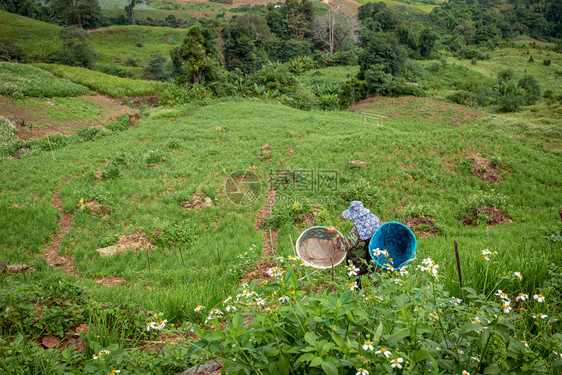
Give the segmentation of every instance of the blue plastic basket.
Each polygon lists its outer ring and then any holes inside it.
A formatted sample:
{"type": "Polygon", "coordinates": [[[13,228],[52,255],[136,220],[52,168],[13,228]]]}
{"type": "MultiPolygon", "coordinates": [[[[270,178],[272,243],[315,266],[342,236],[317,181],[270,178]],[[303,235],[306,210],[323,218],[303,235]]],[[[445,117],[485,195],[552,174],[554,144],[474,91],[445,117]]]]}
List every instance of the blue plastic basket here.
{"type": "Polygon", "coordinates": [[[417,246],[417,242],[414,233],[404,224],[392,221],[382,224],[376,231],[369,243],[369,253],[375,264],[381,268],[389,269],[388,262],[396,271],[407,265],[414,256],[417,246]],[[375,256],[374,249],[386,250],[389,254],[389,258],[382,254],[375,256]],[[391,262],[388,261],[392,258],[391,262]]]}

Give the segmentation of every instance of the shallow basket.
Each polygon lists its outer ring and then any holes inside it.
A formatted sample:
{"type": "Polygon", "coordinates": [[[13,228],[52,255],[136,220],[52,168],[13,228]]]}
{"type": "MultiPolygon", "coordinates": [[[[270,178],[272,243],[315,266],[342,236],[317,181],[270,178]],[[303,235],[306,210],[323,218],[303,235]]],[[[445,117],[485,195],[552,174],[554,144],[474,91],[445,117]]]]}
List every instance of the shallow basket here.
{"type": "Polygon", "coordinates": [[[298,237],[296,244],[296,248],[297,254],[306,265],[319,269],[328,269],[336,266],[343,262],[346,256],[346,252],[338,250],[331,240],[325,226],[316,226],[307,229],[298,237]]]}
{"type": "Polygon", "coordinates": [[[396,271],[407,265],[414,256],[417,246],[417,242],[414,233],[404,224],[392,221],[382,224],[376,231],[369,243],[369,253],[375,264],[381,268],[390,269],[388,262],[396,271]],[[374,255],[375,249],[386,250],[389,255],[388,259],[384,254],[374,255]],[[388,261],[392,258],[391,262],[388,261]]]}

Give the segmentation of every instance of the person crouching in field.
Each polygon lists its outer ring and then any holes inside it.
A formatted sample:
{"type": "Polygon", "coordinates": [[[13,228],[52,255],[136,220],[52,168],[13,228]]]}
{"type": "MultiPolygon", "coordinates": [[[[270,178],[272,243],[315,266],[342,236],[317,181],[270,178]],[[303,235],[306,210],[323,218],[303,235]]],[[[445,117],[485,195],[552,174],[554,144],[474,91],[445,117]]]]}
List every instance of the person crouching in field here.
{"type": "MultiPolygon", "coordinates": [[[[339,234],[334,227],[328,227],[327,230],[333,242],[338,249],[347,253],[346,260],[349,266],[353,265],[357,270],[357,276],[367,273],[371,258],[369,254],[369,241],[381,224],[380,219],[363,206],[363,203],[359,201],[352,201],[349,208],[342,213],[342,216],[347,219],[353,220],[354,226],[348,234],[344,237],[339,234]]],[[[361,287],[359,277],[356,284],[361,287]]]]}

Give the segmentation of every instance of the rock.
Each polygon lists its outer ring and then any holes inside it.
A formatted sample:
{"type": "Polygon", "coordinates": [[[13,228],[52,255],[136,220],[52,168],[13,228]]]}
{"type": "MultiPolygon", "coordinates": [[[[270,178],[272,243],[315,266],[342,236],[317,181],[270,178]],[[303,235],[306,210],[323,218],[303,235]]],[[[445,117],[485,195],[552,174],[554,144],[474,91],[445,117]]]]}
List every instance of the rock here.
{"type": "Polygon", "coordinates": [[[12,273],[18,273],[27,271],[34,272],[35,270],[31,268],[26,264],[17,264],[15,265],[9,265],[7,266],[7,270],[12,273]]]}
{"type": "Polygon", "coordinates": [[[415,82],[406,82],[406,86],[407,85],[418,87],[420,86],[420,84],[415,82]]]}
{"type": "Polygon", "coordinates": [[[96,172],[94,175],[94,180],[98,180],[102,179],[103,176],[103,172],[99,171],[100,172],[96,172]]]}
{"type": "Polygon", "coordinates": [[[194,366],[189,369],[175,375],[210,375],[216,373],[220,373],[220,371],[223,366],[223,360],[219,358],[211,360],[201,365],[194,366]]]}
{"type": "Polygon", "coordinates": [[[61,266],[63,266],[67,264],[67,261],[63,259],[57,259],[53,261],[52,265],[56,267],[61,266]]]}
{"type": "Polygon", "coordinates": [[[215,131],[220,131],[225,132],[226,130],[225,128],[221,126],[217,126],[215,129],[215,131]]]}
{"type": "Polygon", "coordinates": [[[124,252],[117,246],[108,246],[110,247],[100,248],[96,250],[99,254],[101,256],[110,256],[124,252]]]}
{"type": "Polygon", "coordinates": [[[50,101],[46,101],[45,104],[49,106],[55,106],[55,103],[54,103],[50,101]]]}
{"type": "Polygon", "coordinates": [[[353,160],[355,161],[350,161],[348,164],[349,167],[358,168],[360,168],[368,166],[368,163],[361,161],[353,160]]]}
{"type": "Polygon", "coordinates": [[[47,335],[49,336],[46,336],[41,339],[41,343],[45,348],[50,349],[55,347],[60,343],[60,339],[52,335],[47,335]]]}
{"type": "Polygon", "coordinates": [[[202,202],[203,207],[209,207],[213,205],[213,202],[211,198],[209,197],[205,197],[203,203],[202,202]]]}
{"type": "Polygon", "coordinates": [[[269,150],[270,148],[270,147],[267,143],[265,144],[261,147],[262,152],[264,150],[269,150]]]}

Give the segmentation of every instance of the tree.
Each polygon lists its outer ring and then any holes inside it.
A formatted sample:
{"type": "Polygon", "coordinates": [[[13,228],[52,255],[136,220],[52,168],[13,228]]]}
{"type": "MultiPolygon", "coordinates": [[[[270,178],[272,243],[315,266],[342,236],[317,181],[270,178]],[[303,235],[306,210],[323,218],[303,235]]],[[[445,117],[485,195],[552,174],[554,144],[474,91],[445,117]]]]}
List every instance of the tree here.
{"type": "Polygon", "coordinates": [[[315,40],[327,47],[332,55],[336,49],[341,51],[347,46],[351,46],[357,44],[358,40],[358,34],[360,27],[359,21],[353,13],[352,9],[348,8],[342,0],[331,0],[328,4],[328,10],[324,15],[314,19],[313,24],[314,36],[315,40]]]}
{"type": "Polygon", "coordinates": [[[87,41],[84,31],[75,26],[61,28],[60,35],[63,46],[59,53],[59,62],[66,65],[75,66],[79,66],[88,68],[92,68],[96,54],[94,50],[87,41]]]}
{"type": "Polygon", "coordinates": [[[50,3],[53,8],[55,13],[61,17],[61,21],[68,25],[75,23],[81,30],[85,24],[86,25],[94,28],[101,19],[101,9],[97,0],[51,0],[50,3]]]}
{"type": "Polygon", "coordinates": [[[171,57],[178,82],[185,82],[198,84],[204,76],[212,79],[216,78],[219,69],[218,58],[218,51],[216,45],[216,40],[211,30],[195,25],[188,29],[182,45],[171,50],[171,57]]]}
{"type": "Polygon", "coordinates": [[[134,11],[135,6],[143,3],[146,0],[128,0],[128,5],[124,7],[127,13],[128,14],[132,24],[135,24],[135,20],[133,11],[134,11]]]}
{"type": "Polygon", "coordinates": [[[366,71],[372,66],[370,65],[380,64],[383,66],[382,70],[386,73],[396,76],[402,73],[406,59],[406,53],[403,47],[399,44],[397,39],[391,34],[380,34],[374,34],[359,57],[360,69],[358,76],[359,79],[364,79],[366,71]]]}
{"type": "Polygon", "coordinates": [[[311,32],[311,26],[313,18],[313,8],[311,0],[286,0],[285,5],[287,8],[287,27],[293,38],[299,41],[309,36],[311,32]]]}
{"type": "Polygon", "coordinates": [[[383,69],[385,67],[381,64],[371,65],[371,67],[365,72],[365,81],[367,89],[369,93],[374,93],[379,94],[383,92],[389,87],[392,82],[392,75],[385,73],[383,69]]]}
{"type": "Polygon", "coordinates": [[[437,34],[430,29],[432,28],[426,28],[420,33],[419,40],[419,46],[420,56],[423,58],[429,58],[434,46],[437,39],[437,34]]]}

